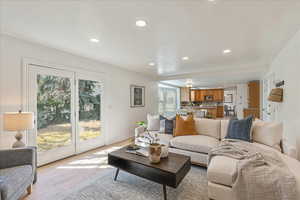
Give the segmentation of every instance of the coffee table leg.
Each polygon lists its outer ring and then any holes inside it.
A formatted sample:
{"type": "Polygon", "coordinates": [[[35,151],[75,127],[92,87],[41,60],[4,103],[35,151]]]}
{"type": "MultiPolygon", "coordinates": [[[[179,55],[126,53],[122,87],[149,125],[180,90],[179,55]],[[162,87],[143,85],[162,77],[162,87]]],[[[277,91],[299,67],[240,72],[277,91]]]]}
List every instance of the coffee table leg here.
{"type": "Polygon", "coordinates": [[[166,189],[166,185],[163,185],[163,190],[164,200],[167,200],[167,194],[166,189]]]}
{"type": "Polygon", "coordinates": [[[119,168],[117,168],[114,179],[114,181],[116,181],[119,173],[119,168]]]}

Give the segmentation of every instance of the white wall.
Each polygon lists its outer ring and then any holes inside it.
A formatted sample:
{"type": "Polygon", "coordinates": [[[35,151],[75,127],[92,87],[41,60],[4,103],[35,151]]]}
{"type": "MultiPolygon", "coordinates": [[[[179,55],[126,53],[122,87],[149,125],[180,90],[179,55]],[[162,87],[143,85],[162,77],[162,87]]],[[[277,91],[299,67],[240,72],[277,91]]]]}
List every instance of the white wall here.
{"type": "MultiPolygon", "coordinates": [[[[120,68],[93,60],[71,54],[37,44],[20,40],[6,35],[0,35],[0,68],[0,110],[1,114],[8,111],[17,111],[21,108],[22,90],[22,58],[30,58],[40,60],[44,62],[56,64],[77,69],[100,72],[105,74],[105,89],[106,101],[105,106],[106,116],[105,120],[106,130],[106,144],[109,144],[126,139],[134,135],[135,122],[141,120],[145,120],[147,112],[153,112],[157,111],[157,84],[155,80],[137,73],[124,70],[120,68]],[[129,85],[133,84],[146,86],[146,107],[140,108],[130,108],[130,94],[129,85]]],[[[14,140],[14,133],[7,133],[2,130],[2,115],[0,115],[0,147],[5,148],[10,147],[14,140]]]]}
{"type": "Polygon", "coordinates": [[[285,80],[284,91],[284,98],[283,103],[276,103],[275,121],[282,121],[284,124],[284,137],[290,145],[296,146],[298,151],[298,159],[300,159],[300,31],[295,34],[295,35],[285,46],[276,57],[273,61],[271,65],[270,69],[268,73],[274,73],[276,81],[285,80]]]}
{"type": "Polygon", "coordinates": [[[237,88],[236,93],[237,91],[236,100],[236,106],[237,118],[241,119],[245,117],[244,116],[243,112],[244,108],[248,108],[248,87],[246,83],[242,83],[244,84],[237,84],[237,88]]]}

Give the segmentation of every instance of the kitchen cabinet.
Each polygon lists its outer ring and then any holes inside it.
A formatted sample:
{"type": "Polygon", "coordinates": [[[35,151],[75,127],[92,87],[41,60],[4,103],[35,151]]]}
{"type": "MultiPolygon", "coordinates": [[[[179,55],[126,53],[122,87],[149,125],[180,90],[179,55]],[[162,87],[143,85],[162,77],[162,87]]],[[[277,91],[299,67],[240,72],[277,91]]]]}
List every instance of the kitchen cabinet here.
{"type": "Polygon", "coordinates": [[[259,108],[260,106],[260,86],[259,81],[252,81],[248,83],[248,108],[259,108]]]}
{"type": "Polygon", "coordinates": [[[196,101],[196,94],[195,90],[191,90],[190,93],[190,98],[192,102],[195,101],[196,101]]]}
{"type": "Polygon", "coordinates": [[[203,101],[204,97],[203,98],[202,91],[200,90],[191,90],[191,101],[199,102],[203,101]]]}
{"type": "Polygon", "coordinates": [[[252,115],[256,118],[260,118],[260,82],[258,81],[252,81],[248,83],[248,108],[245,108],[243,111],[244,117],[248,117],[248,116],[252,115]]]}
{"type": "Polygon", "coordinates": [[[202,90],[191,90],[191,101],[200,102],[202,102],[209,101],[204,98],[207,96],[211,96],[212,98],[211,102],[223,102],[224,100],[224,89],[206,89],[202,90]]]}
{"type": "Polygon", "coordinates": [[[180,90],[180,101],[183,102],[189,102],[190,100],[190,88],[186,87],[181,87],[180,90]]]}
{"type": "Polygon", "coordinates": [[[214,90],[214,94],[213,92],[214,97],[214,101],[223,102],[224,100],[224,89],[218,89],[214,90]]]}
{"type": "Polygon", "coordinates": [[[244,118],[245,118],[251,115],[255,118],[259,118],[258,119],[260,118],[260,114],[259,109],[255,108],[248,108],[243,110],[244,112],[244,118]]]}
{"type": "Polygon", "coordinates": [[[203,102],[204,100],[204,94],[203,90],[197,90],[196,94],[197,92],[197,100],[203,102]]]}
{"type": "Polygon", "coordinates": [[[224,116],[224,106],[217,106],[217,114],[216,114],[218,118],[223,118],[224,116]]]}

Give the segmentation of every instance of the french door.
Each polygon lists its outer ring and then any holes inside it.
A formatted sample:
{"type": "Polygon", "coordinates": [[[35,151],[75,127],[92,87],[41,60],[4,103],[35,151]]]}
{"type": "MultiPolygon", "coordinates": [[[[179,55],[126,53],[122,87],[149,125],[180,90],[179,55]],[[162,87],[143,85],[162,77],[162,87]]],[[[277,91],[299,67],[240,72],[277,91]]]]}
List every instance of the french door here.
{"type": "Polygon", "coordinates": [[[37,146],[38,152],[38,165],[44,164],[104,145],[104,138],[102,122],[102,108],[103,84],[101,80],[93,74],[87,74],[32,65],[28,65],[28,109],[34,112],[36,124],[35,129],[28,134],[28,138],[29,144],[37,146]]]}
{"type": "Polygon", "coordinates": [[[76,77],[76,111],[76,132],[77,142],[76,148],[76,152],[83,152],[93,148],[99,147],[104,145],[104,141],[103,114],[103,85],[102,81],[97,76],[90,74],[77,74],[76,77]]]}

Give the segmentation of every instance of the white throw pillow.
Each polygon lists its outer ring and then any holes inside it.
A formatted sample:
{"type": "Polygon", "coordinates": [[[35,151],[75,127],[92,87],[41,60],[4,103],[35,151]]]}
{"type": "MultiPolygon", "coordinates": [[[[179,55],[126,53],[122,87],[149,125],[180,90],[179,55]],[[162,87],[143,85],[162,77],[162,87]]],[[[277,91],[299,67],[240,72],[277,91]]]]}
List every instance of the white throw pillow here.
{"type": "Polygon", "coordinates": [[[154,115],[148,114],[147,117],[147,127],[149,131],[159,131],[160,129],[160,116],[158,115],[154,115]]]}
{"type": "Polygon", "coordinates": [[[280,145],[283,135],[283,125],[282,123],[272,122],[267,122],[259,120],[253,124],[253,131],[252,135],[253,141],[272,147],[280,151],[281,150],[280,145]]]}

